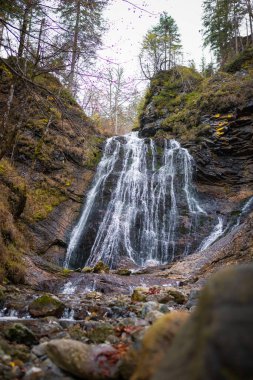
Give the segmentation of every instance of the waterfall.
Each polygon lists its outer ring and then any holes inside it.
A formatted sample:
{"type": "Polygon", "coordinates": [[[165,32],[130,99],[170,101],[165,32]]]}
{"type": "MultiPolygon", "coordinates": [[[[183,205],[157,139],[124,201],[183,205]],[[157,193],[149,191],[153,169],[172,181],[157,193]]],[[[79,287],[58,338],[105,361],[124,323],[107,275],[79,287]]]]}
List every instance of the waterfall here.
{"type": "Polygon", "coordinates": [[[198,250],[198,251],[202,251],[206,249],[214,243],[218,238],[222,236],[224,232],[223,229],[223,219],[220,217],[218,217],[218,222],[215,226],[213,230],[209,236],[202,242],[198,250]]]}
{"type": "Polygon", "coordinates": [[[164,140],[163,146],[158,146],[150,139],[139,139],[137,133],[131,133],[121,137],[113,137],[107,140],[102,159],[99,165],[91,188],[87,196],[86,202],[79,221],[71,234],[65,262],[65,267],[79,267],[85,265],[93,265],[100,259],[111,267],[115,267],[120,260],[125,258],[130,262],[143,266],[152,263],[164,264],[197,248],[199,231],[202,227],[206,213],[198,201],[192,182],[193,168],[193,159],[187,150],[181,147],[176,140],[164,140]]]}

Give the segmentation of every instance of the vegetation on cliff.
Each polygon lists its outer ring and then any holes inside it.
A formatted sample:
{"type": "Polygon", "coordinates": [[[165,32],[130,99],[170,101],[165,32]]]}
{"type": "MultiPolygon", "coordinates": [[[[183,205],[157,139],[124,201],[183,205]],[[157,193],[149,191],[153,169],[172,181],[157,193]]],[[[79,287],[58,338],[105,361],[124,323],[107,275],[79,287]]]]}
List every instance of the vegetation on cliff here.
{"type": "Polygon", "coordinates": [[[62,86],[58,79],[50,74],[42,74],[37,76],[31,84],[28,78],[22,79],[15,72],[15,66],[19,62],[13,58],[1,61],[0,72],[1,89],[0,93],[2,120],[2,138],[0,147],[2,159],[0,163],[0,179],[1,193],[0,208],[3,216],[0,229],[1,269],[1,281],[6,277],[12,281],[19,282],[23,280],[25,268],[22,262],[22,254],[37,251],[33,243],[34,230],[36,223],[45,220],[57,206],[69,199],[81,200],[82,193],[76,194],[76,184],[80,170],[86,175],[87,179],[84,184],[88,185],[91,175],[87,174],[94,170],[99,159],[103,140],[96,132],[92,123],[83,112],[68,90],[62,86]],[[11,87],[15,86],[11,99],[10,95],[11,87]]]}
{"type": "Polygon", "coordinates": [[[253,95],[253,53],[251,48],[243,52],[232,61],[227,64],[223,71],[220,70],[210,77],[205,78],[193,68],[178,66],[168,71],[163,71],[159,73],[152,79],[148,91],[146,92],[144,105],[139,117],[140,123],[140,127],[146,129],[146,133],[155,134],[159,136],[178,138],[182,141],[187,141],[196,139],[196,137],[218,131],[217,136],[227,124],[231,120],[235,117],[237,110],[248,104],[251,100],[253,95]]]}

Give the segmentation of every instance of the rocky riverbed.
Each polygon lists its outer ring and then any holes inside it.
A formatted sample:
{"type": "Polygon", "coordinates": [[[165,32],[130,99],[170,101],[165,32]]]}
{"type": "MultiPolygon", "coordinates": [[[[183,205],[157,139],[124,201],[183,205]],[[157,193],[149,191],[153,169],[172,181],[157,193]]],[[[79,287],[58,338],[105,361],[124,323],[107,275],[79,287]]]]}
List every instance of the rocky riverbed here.
{"type": "MultiPolygon", "coordinates": [[[[188,362],[192,352],[201,379],[206,378],[201,371],[205,371],[212,366],[211,361],[202,368],[205,359],[196,341],[201,341],[205,349],[218,366],[223,365],[236,374],[246,373],[234,378],[251,379],[253,368],[247,358],[252,351],[252,340],[248,338],[252,332],[253,308],[252,265],[243,266],[238,269],[228,269],[206,284],[211,273],[217,271],[221,265],[233,268],[232,263],[252,261],[252,215],[245,222],[205,251],[193,255],[169,266],[153,267],[142,269],[109,271],[107,267],[101,263],[94,268],[84,268],[82,272],[69,272],[64,276],[48,274],[49,278],[37,273],[37,283],[17,287],[13,285],[2,286],[0,290],[1,307],[0,330],[0,379],[46,380],[51,379],[130,379],[134,380],[167,378],[195,379],[194,375],[186,375],[194,370],[188,362]],[[166,354],[170,349],[176,360],[177,366],[170,360],[168,365],[170,370],[165,369],[167,364],[166,354]],[[175,373],[182,367],[181,376],[164,377],[168,372],[175,373]],[[233,355],[242,355],[242,361],[233,363],[233,355]],[[242,340],[245,344],[236,346],[234,340],[242,340]],[[185,373],[183,366],[189,367],[185,373]],[[227,345],[226,338],[232,343],[227,345]],[[219,354],[215,354],[217,345],[219,354]],[[206,333],[210,338],[204,339],[206,333]]],[[[218,379],[215,367],[210,379],[218,379]]]]}

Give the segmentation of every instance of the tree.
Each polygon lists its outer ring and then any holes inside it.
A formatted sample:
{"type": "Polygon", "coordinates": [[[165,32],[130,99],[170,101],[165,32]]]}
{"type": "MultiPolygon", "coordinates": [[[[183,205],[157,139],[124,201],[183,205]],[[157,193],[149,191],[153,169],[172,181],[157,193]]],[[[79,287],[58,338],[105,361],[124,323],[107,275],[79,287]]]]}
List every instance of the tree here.
{"type": "Polygon", "coordinates": [[[77,65],[88,65],[95,56],[97,48],[101,45],[101,39],[102,33],[105,29],[102,18],[102,10],[109,0],[75,0],[71,1],[67,0],[61,0],[58,10],[59,11],[62,25],[62,32],[60,38],[65,51],[65,57],[68,62],[69,69],[66,77],[66,81],[70,90],[74,93],[75,83],[75,77],[77,73],[77,65]]]}
{"type": "Polygon", "coordinates": [[[250,0],[204,0],[203,5],[203,16],[204,38],[204,46],[209,46],[214,52],[218,61],[221,66],[225,64],[229,58],[241,51],[245,48],[244,40],[241,36],[242,25],[246,17],[249,17],[250,23],[251,42],[253,42],[252,21],[252,8],[250,0]]]}
{"type": "Polygon", "coordinates": [[[151,79],[156,73],[162,70],[166,70],[171,68],[176,65],[178,59],[181,53],[181,48],[180,37],[176,23],[174,19],[165,12],[160,15],[160,19],[159,24],[148,31],[144,38],[141,49],[141,52],[139,56],[139,59],[142,71],[144,75],[147,79],[151,79]]]}

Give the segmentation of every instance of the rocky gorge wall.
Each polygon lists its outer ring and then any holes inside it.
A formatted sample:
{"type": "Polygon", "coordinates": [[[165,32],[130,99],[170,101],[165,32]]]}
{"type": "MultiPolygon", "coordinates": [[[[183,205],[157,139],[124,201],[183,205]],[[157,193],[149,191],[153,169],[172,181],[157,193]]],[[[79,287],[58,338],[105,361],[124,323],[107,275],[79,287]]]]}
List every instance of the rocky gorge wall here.
{"type": "MultiPolygon", "coordinates": [[[[7,275],[14,282],[25,281],[29,281],[29,272],[36,270],[31,261],[38,262],[39,254],[42,260],[61,265],[64,259],[70,231],[77,218],[83,203],[83,195],[92,180],[96,166],[100,158],[104,138],[99,135],[91,121],[83,112],[67,90],[63,88],[57,79],[49,74],[37,78],[38,85],[42,85],[49,91],[61,94],[60,106],[44,91],[29,94],[27,100],[27,110],[21,127],[16,136],[15,143],[0,162],[0,212],[2,216],[0,226],[1,280],[7,275]]],[[[5,113],[12,76],[5,67],[0,67],[0,113],[5,113]]],[[[9,120],[9,131],[18,123],[22,105],[22,83],[16,85],[9,120]]]]}
{"type": "Polygon", "coordinates": [[[220,71],[210,78],[204,78],[192,68],[179,67],[167,72],[161,72],[153,79],[147,92],[143,109],[140,115],[140,136],[151,136],[158,142],[163,138],[175,138],[190,151],[195,160],[195,183],[199,191],[211,201],[218,205],[217,211],[228,216],[230,212],[236,213],[242,203],[251,197],[253,193],[253,60],[253,54],[251,50],[245,57],[241,56],[234,62],[228,66],[224,72],[220,71]]]}

